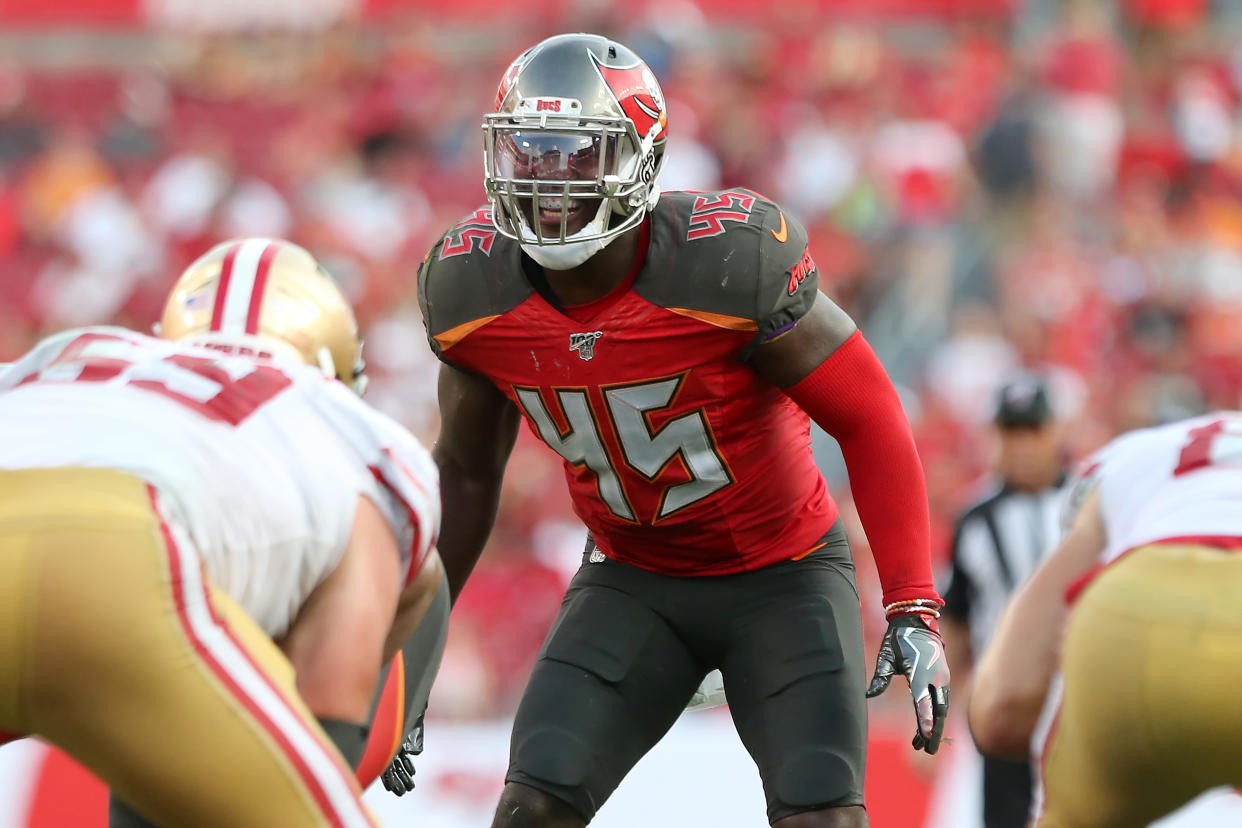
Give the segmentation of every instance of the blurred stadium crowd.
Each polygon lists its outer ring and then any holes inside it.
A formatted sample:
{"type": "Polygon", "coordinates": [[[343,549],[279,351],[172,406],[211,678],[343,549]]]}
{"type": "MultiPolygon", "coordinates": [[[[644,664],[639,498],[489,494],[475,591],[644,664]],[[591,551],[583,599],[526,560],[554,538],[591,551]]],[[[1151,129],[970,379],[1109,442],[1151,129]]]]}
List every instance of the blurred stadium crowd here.
{"type": "MultiPolygon", "coordinates": [[[[426,346],[413,294],[417,265],[437,234],[483,202],[479,122],[504,68],[520,49],[557,30],[597,30],[628,43],[651,64],[669,100],[671,140],[664,189],[751,187],[785,204],[807,224],[825,289],[859,320],[905,394],[928,474],[939,554],[957,511],[976,494],[992,450],[988,426],[994,389],[1018,366],[1048,373],[1077,455],[1097,446],[1120,429],[1238,403],[1242,393],[1242,31],[1242,6],[1223,0],[1121,0],[1117,2],[908,2],[879,17],[840,12],[859,4],[727,2],[727,16],[685,0],[658,3],[536,3],[536,13],[479,17],[475,2],[453,9],[327,18],[312,28],[231,31],[139,30],[0,32],[9,60],[0,65],[0,361],[15,356],[48,331],[107,319],[144,330],[179,270],[215,241],[241,235],[284,236],[310,248],[347,287],[366,330],[373,400],[429,440],[436,434],[435,361],[426,346]]],[[[441,716],[488,717],[511,712],[583,540],[569,508],[557,459],[524,433],[509,471],[501,514],[491,545],[456,611],[434,712],[441,716]]],[[[861,572],[871,567],[858,530],[854,532],[861,572]]]]}

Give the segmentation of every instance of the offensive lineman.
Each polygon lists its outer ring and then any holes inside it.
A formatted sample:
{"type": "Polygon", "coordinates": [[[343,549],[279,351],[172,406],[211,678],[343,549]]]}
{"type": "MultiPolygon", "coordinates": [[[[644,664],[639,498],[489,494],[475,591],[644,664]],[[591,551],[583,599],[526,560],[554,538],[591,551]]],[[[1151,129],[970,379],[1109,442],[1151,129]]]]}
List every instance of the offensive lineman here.
{"type": "Polygon", "coordinates": [[[660,194],[656,183],[665,150],[667,114],[656,79],[634,52],[600,36],[577,34],[549,38],[520,56],[502,78],[493,113],[484,118],[486,187],[491,203],[457,225],[430,251],[420,272],[419,295],[432,349],[443,361],[439,389],[443,429],[435,450],[447,518],[440,550],[454,595],[466,580],[491,530],[504,468],[521,419],[563,458],[575,509],[593,535],[516,713],[507,783],[493,824],[502,828],[584,826],[632,766],[668,730],[710,668],[721,669],[738,732],[761,771],[771,823],[784,827],[866,825],[862,794],[866,723],[861,625],[852,561],[834,502],[811,458],[808,414],[840,441],[881,577],[890,625],[868,694],[879,694],[897,671],[910,681],[918,719],[914,747],[937,751],[948,701],[948,673],[935,620],[941,602],[931,578],[926,488],[911,434],[890,380],[852,321],[820,292],[804,229],[777,206],[751,191],[660,194]]]}
{"type": "Polygon", "coordinates": [[[1147,824],[1216,785],[1242,785],[1236,688],[1242,680],[1238,596],[1242,591],[1242,412],[1222,412],[1121,436],[1096,454],[1074,491],[1081,506],[1064,541],[1017,593],[977,671],[978,681],[968,709],[972,732],[982,752],[1020,755],[1043,738],[1043,808],[1035,824],[1041,828],[1126,828],[1147,824]],[[1036,728],[1058,666],[1064,679],[1058,706],[1055,691],[1048,701],[1056,716],[1046,737],[1036,728]]]}
{"type": "MultiPolygon", "coordinates": [[[[342,755],[361,755],[378,673],[416,627],[443,626],[448,601],[434,544],[440,521],[436,471],[416,439],[358,399],[364,381],[353,311],[307,251],[286,242],[250,239],[220,245],[191,266],[175,288],[161,323],[166,342],[118,328],[90,328],[53,335],[0,375],[0,730],[42,736],[88,765],[145,818],[161,825],[373,825],[342,755]]],[[[433,675],[438,650],[425,667],[433,675]]]]}

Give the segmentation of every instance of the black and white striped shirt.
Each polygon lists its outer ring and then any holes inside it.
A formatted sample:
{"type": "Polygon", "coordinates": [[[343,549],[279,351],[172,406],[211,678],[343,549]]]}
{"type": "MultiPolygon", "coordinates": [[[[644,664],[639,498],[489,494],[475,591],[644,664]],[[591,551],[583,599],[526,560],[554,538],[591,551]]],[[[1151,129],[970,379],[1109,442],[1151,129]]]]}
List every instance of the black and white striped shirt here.
{"type": "Polygon", "coordinates": [[[1025,493],[1003,485],[963,513],[956,525],[951,553],[952,563],[948,582],[943,592],[946,615],[966,624],[970,631],[971,650],[976,657],[984,651],[1003,610],[1015,588],[1031,575],[1043,558],[1056,548],[1061,532],[1060,515],[1063,499],[1063,480],[1057,484],[1033,493],[1025,493]]]}

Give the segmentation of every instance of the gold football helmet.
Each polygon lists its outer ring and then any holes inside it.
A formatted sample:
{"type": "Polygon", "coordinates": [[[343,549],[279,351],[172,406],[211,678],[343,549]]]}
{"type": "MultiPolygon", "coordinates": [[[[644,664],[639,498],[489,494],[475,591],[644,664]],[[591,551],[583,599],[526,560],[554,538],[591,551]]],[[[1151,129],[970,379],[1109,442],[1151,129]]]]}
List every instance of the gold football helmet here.
{"type": "Polygon", "coordinates": [[[287,241],[263,238],[249,238],[220,243],[192,263],[178,279],[169,296],[155,333],[165,339],[200,344],[233,352],[259,354],[283,351],[323,370],[325,376],[336,377],[361,395],[366,385],[361,341],[352,308],[330,276],[306,249],[287,241]]]}

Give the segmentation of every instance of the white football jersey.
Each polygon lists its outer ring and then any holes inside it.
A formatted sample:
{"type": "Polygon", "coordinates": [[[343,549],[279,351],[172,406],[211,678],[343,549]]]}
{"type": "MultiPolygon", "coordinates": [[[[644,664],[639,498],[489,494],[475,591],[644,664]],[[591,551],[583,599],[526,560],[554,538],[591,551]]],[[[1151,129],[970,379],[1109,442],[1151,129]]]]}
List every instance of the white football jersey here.
{"type": "MultiPolygon", "coordinates": [[[[1242,412],[1224,411],[1157,427],[1130,432],[1113,440],[1086,461],[1077,481],[1070,487],[1064,523],[1067,530],[1090,491],[1097,488],[1107,540],[1099,562],[1108,564],[1130,550],[1158,541],[1177,540],[1242,539],[1242,412]]],[[[1207,792],[1157,822],[1151,828],[1189,828],[1242,824],[1242,798],[1226,787],[1207,792]]],[[[1031,755],[1035,779],[1032,814],[1040,813],[1043,796],[1040,761],[1063,697],[1063,676],[1056,674],[1032,736],[1031,755]]]]}
{"type": "Polygon", "coordinates": [[[1180,539],[1242,539],[1242,412],[1224,411],[1123,435],[1102,448],[1087,462],[1082,481],[1074,489],[1075,506],[1081,503],[1087,491],[1098,487],[1100,508],[1108,538],[1101,562],[1108,563],[1127,551],[1157,541],[1180,539]]]}
{"type": "Polygon", "coordinates": [[[172,518],[189,534],[213,579],[271,636],[283,635],[312,590],[339,564],[350,536],[359,494],[376,502],[398,539],[406,578],[416,574],[439,533],[438,473],[426,450],[401,426],[370,408],[343,385],[296,361],[251,358],[152,338],[123,329],[100,327],[70,331],[49,338],[0,374],[0,468],[99,467],[129,472],[153,485],[172,518]]]}

